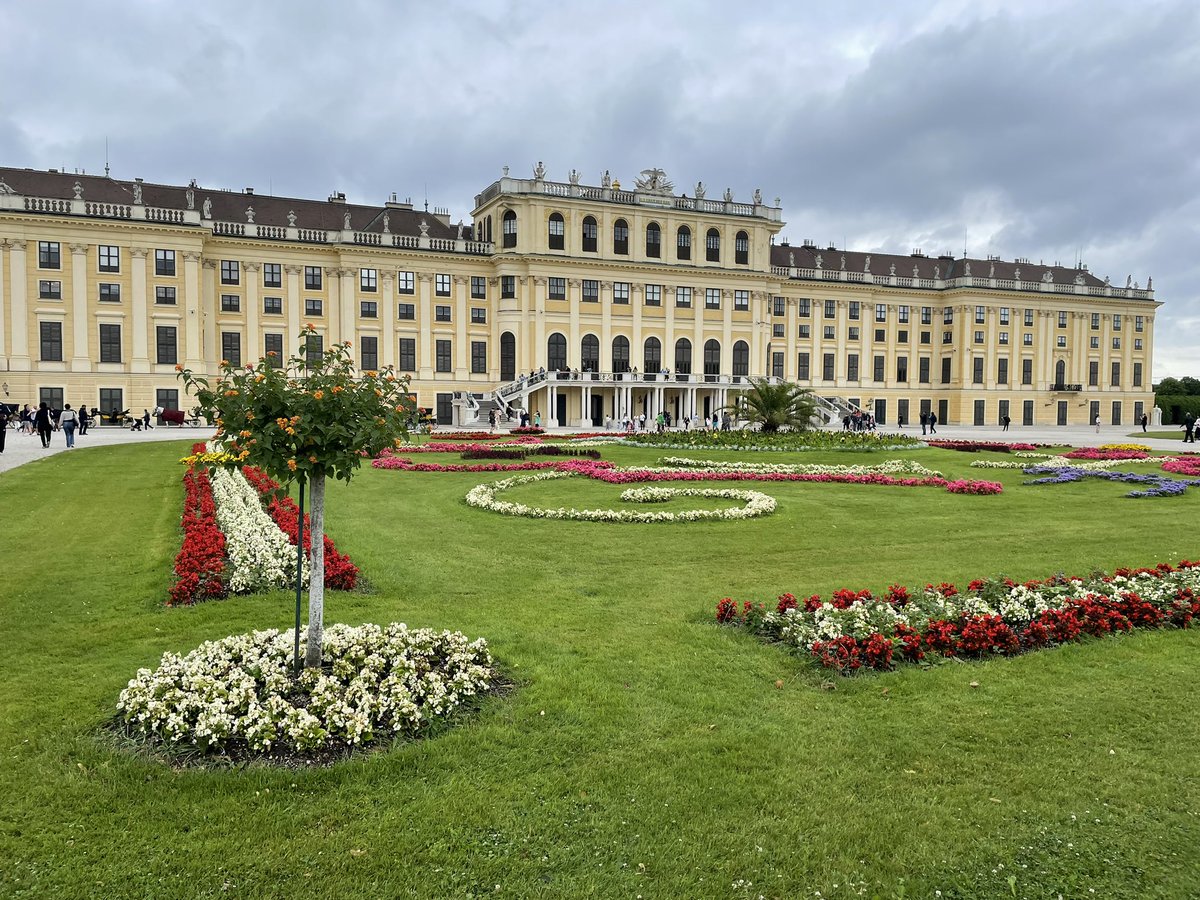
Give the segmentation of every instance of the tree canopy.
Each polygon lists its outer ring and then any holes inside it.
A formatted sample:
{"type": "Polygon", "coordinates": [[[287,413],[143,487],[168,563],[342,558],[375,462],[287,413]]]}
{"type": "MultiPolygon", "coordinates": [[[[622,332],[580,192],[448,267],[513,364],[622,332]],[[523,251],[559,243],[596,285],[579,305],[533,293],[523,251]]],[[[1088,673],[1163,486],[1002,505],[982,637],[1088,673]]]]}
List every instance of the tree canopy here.
{"type": "Polygon", "coordinates": [[[752,388],[741,394],[729,408],[737,415],[759,425],[763,432],[775,432],[786,428],[805,430],[811,427],[816,405],[810,391],[794,383],[784,382],[773,384],[767,378],[751,379],[752,388]]]}

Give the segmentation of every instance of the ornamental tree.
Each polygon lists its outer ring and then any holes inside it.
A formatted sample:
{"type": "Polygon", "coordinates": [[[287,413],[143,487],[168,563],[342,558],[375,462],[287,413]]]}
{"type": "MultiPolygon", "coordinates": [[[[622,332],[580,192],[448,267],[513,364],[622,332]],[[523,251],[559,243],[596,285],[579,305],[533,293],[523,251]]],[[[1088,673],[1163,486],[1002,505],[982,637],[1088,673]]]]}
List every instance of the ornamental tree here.
{"type": "Polygon", "coordinates": [[[727,408],[738,416],[760,425],[761,431],[769,434],[784,428],[804,430],[810,429],[816,406],[810,391],[796,384],[785,382],[773,384],[766,378],[751,379],[752,388],[741,395],[727,408]]]}
{"type": "Polygon", "coordinates": [[[349,481],[362,462],[403,439],[416,404],[408,392],[409,379],[388,369],[357,374],[348,340],[322,351],[313,324],[304,329],[298,353],[285,361],[271,351],[255,365],[235,366],[222,359],[215,383],[181,366],[175,367],[188,392],[195,392],[202,414],[215,424],[217,437],[230,457],[224,466],[256,466],[283,483],[308,481],[311,497],[309,611],[305,666],[320,666],[323,634],[325,477],[329,476],[349,481]]]}

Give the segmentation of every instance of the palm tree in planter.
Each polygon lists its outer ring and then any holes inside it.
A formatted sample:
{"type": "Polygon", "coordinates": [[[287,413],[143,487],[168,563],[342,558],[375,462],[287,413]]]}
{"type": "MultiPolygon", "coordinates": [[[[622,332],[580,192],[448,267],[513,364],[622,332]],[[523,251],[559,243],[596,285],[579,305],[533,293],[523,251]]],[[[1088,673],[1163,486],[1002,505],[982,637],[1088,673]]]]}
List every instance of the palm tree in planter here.
{"type": "Polygon", "coordinates": [[[391,370],[357,372],[348,341],[322,350],[320,337],[312,324],[306,326],[298,352],[285,362],[271,351],[255,365],[235,366],[223,359],[219,377],[213,384],[181,366],[176,367],[187,390],[196,394],[202,416],[216,423],[217,438],[228,455],[227,467],[255,466],[282,483],[308,483],[310,490],[310,567],[307,640],[304,665],[311,668],[320,666],[323,636],[325,479],[329,476],[349,481],[362,462],[395,445],[407,434],[406,423],[415,408],[407,376],[398,376],[391,370]]]}
{"type": "Polygon", "coordinates": [[[786,428],[798,430],[806,430],[812,427],[812,420],[816,411],[816,404],[809,390],[788,382],[773,384],[767,378],[751,379],[752,388],[742,393],[729,408],[735,415],[759,425],[761,432],[773,433],[786,428]]]}

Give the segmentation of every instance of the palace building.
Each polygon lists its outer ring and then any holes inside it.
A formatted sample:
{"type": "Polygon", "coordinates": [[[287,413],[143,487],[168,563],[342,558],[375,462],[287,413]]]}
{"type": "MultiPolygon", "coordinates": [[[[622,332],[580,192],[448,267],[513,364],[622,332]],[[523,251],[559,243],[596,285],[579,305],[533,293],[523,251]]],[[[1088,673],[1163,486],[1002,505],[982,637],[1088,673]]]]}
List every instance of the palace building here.
{"type": "Polygon", "coordinates": [[[189,407],[176,379],[176,363],[214,375],[219,361],[251,362],[273,350],[285,358],[299,345],[302,327],[312,322],[321,347],[349,339],[362,370],[391,366],[412,376],[412,392],[445,423],[479,424],[491,409],[538,411],[546,423],[580,428],[643,413],[710,417],[758,377],[788,380],[813,389],[829,419],[861,406],[884,424],[909,423],[932,409],[945,424],[995,424],[1010,415],[1014,424],[1133,424],[1150,409],[1155,302],[1150,284],[1114,286],[1081,268],[993,258],[875,254],[778,241],[783,211],[756,193],[751,201],[676,192],[661,170],[648,169],[628,187],[605,174],[599,186],[549,180],[540,162],[529,179],[503,176],[475,197],[471,224],[452,224],[446,210],[421,211],[394,199],[376,207],[349,203],[342,194],[308,201],[187,185],[162,185],[62,172],[0,167],[0,402],[126,409],[189,407]]]}

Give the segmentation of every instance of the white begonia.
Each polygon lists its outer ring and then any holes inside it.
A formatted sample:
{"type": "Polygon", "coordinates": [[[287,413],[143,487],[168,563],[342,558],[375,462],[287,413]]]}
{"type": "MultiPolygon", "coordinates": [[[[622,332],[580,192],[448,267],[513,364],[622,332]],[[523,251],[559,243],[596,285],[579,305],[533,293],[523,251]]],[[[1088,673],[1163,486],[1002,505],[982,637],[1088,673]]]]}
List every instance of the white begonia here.
{"type": "MultiPolygon", "coordinates": [[[[295,583],[296,549],[263,508],[258,492],[249,484],[241,472],[218,469],[210,470],[210,482],[212,487],[217,523],[225,537],[227,554],[230,564],[229,589],[236,593],[247,593],[275,589],[286,589],[295,583]]],[[[305,558],[303,580],[308,579],[308,564],[305,558]]]]}

